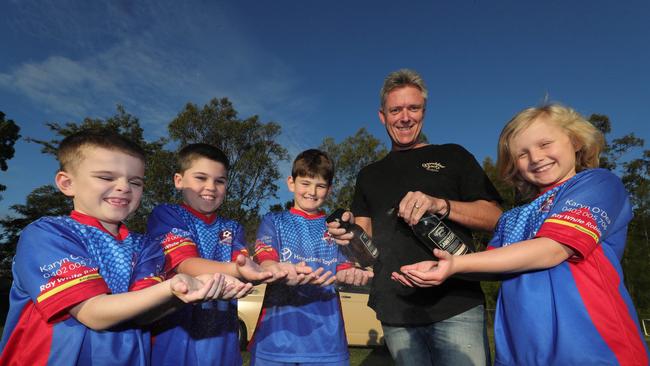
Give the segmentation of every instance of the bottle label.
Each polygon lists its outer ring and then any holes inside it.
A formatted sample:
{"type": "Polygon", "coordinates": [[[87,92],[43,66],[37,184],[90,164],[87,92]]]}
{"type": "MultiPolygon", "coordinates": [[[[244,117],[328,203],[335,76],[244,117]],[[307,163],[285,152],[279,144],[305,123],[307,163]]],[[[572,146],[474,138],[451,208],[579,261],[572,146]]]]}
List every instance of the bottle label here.
{"type": "Polygon", "coordinates": [[[377,258],[378,256],[378,251],[376,247],[372,244],[372,240],[371,239],[365,231],[363,231],[360,236],[360,238],[362,242],[366,248],[373,258],[377,258]]]}
{"type": "Polygon", "coordinates": [[[428,238],[441,249],[446,251],[454,255],[461,255],[467,253],[468,247],[452,232],[450,228],[443,224],[440,220],[437,225],[433,229],[428,232],[428,238]]]}

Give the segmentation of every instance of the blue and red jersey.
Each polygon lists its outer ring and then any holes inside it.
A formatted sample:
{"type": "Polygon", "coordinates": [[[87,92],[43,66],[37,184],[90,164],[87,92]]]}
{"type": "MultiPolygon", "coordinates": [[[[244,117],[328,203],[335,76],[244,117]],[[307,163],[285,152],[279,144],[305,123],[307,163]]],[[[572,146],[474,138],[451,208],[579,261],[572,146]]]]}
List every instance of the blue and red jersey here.
{"type": "Polygon", "coordinates": [[[503,281],[497,303],[495,323],[496,365],[648,365],[648,350],[640,329],[635,309],[623,281],[623,274],[620,262],[624,252],[627,226],[632,217],[628,195],[619,178],[607,170],[591,169],[579,173],[565,182],[543,193],[532,202],[504,213],[499,222],[495,235],[488,248],[502,247],[537,237],[549,238],[569,247],[576,253],[571,258],[552,268],[524,273],[503,281]]]}
{"type": "MultiPolygon", "coordinates": [[[[289,286],[279,283],[267,286],[262,310],[253,338],[251,348],[251,357],[277,362],[305,363],[310,362],[332,363],[347,360],[349,357],[339,298],[334,285],[323,287],[314,285],[289,286]]],[[[258,230],[254,259],[259,263],[268,260],[293,263],[304,262],[315,270],[321,267],[335,274],[337,270],[348,268],[352,265],[340,252],[337,245],[327,232],[324,214],[310,215],[295,209],[288,211],[265,214],[258,230]]]]}
{"type": "Polygon", "coordinates": [[[69,315],[69,310],[76,305],[95,296],[110,293],[116,294],[144,288],[160,282],[163,262],[163,257],[159,247],[146,244],[141,235],[129,232],[125,226],[121,225],[117,237],[107,232],[95,218],[73,211],[70,217],[44,217],[28,225],[21,234],[13,264],[13,282],[10,292],[10,308],[5,325],[1,345],[0,364],[39,365],[150,365],[150,334],[126,323],[105,331],[93,331],[69,315]]]}
{"type": "MultiPolygon", "coordinates": [[[[237,300],[226,301],[218,300],[199,304],[189,305],[161,320],[154,327],[154,340],[152,360],[154,365],[241,365],[242,361],[239,349],[237,311],[237,300]]],[[[209,217],[200,213],[185,205],[159,205],[153,211],[148,220],[147,234],[158,246],[163,248],[165,259],[165,270],[169,273],[173,273],[179,264],[189,258],[198,257],[223,262],[231,262],[239,253],[247,255],[243,229],[236,221],[226,219],[213,215],[209,217]]]]}

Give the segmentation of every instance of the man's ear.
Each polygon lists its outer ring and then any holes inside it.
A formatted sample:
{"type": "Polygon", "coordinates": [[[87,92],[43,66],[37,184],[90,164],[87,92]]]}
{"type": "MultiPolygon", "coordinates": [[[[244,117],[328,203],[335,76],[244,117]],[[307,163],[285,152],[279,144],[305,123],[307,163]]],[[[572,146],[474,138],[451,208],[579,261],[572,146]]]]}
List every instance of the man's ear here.
{"type": "Polygon", "coordinates": [[[287,179],[287,185],[290,192],[295,192],[295,182],[292,176],[289,176],[287,179]]]}
{"type": "Polygon", "coordinates": [[[175,187],[177,190],[181,190],[183,188],[182,183],[183,175],[179,173],[175,173],[173,179],[175,187]]]}
{"type": "Polygon", "coordinates": [[[378,116],[382,124],[385,125],[386,121],[384,112],[382,108],[381,107],[378,111],[378,116]]]}
{"type": "Polygon", "coordinates": [[[55,177],[55,183],[59,190],[65,195],[69,197],[74,197],[75,193],[74,192],[74,183],[72,178],[70,174],[64,171],[59,171],[55,177]]]}

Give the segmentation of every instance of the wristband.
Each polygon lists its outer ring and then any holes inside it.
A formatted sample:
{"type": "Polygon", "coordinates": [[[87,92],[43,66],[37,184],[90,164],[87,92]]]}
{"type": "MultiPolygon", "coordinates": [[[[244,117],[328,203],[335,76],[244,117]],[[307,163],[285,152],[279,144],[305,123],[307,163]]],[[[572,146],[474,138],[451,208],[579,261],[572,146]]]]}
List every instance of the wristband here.
{"type": "Polygon", "coordinates": [[[449,216],[451,209],[450,201],[448,199],[444,198],[443,199],[446,204],[447,208],[446,212],[442,215],[441,214],[440,220],[444,220],[445,219],[449,216]]]}

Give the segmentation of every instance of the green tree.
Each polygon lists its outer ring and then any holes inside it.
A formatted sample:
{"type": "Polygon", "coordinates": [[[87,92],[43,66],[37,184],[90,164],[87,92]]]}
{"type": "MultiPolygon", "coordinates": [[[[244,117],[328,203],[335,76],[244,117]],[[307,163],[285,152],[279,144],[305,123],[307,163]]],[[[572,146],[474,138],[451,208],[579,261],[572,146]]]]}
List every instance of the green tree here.
{"type": "MultiPolygon", "coordinates": [[[[0,110],[0,170],[5,172],[8,168],[7,161],[13,158],[15,151],[14,146],[16,142],[21,136],[19,135],[20,127],[12,120],[5,120],[5,114],[0,110]]],[[[1,184],[0,185],[0,192],[6,190],[6,186],[1,184]]],[[[3,198],[0,194],[0,200],[3,198]]]]}
{"type": "Polygon", "coordinates": [[[338,207],[349,208],[352,201],[356,181],[356,177],[360,170],[367,165],[380,159],[386,155],[388,151],[383,143],[368,132],[365,128],[361,128],[352,136],[346,138],[337,144],[334,139],[330,137],[326,137],[318,148],[327,153],[334,163],[336,169],[331,191],[324,205],[324,209],[331,211],[338,207]]]}
{"type": "Polygon", "coordinates": [[[72,202],[65,196],[53,185],[45,185],[34,190],[27,196],[25,204],[15,204],[9,208],[19,214],[19,216],[10,216],[0,219],[0,225],[3,229],[0,241],[5,244],[0,245],[0,277],[10,277],[11,273],[11,259],[15,253],[15,249],[20,233],[25,226],[43,216],[57,216],[69,214],[72,209],[72,202]]]}
{"type": "Polygon", "coordinates": [[[237,220],[247,229],[247,238],[251,239],[259,221],[259,212],[262,204],[272,198],[277,198],[278,182],[280,175],[278,165],[280,161],[288,161],[287,150],[275,141],[281,131],[280,125],[274,122],[262,123],[256,115],[241,120],[231,102],[226,98],[215,98],[201,108],[189,102],[183,110],[169,125],[169,135],[171,140],[181,146],[191,143],[208,143],[216,146],[223,150],[229,158],[231,167],[228,173],[228,197],[220,209],[221,215],[237,220]]]}

